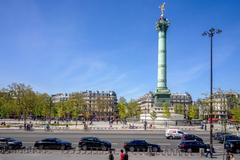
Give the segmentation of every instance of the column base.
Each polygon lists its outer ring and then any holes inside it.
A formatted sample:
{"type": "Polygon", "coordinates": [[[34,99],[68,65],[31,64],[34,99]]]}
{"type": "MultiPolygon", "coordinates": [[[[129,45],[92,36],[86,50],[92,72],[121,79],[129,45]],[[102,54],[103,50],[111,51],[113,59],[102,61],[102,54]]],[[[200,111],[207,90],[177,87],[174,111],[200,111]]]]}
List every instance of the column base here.
{"type": "Polygon", "coordinates": [[[163,102],[164,103],[167,103],[169,106],[170,108],[170,101],[171,95],[170,90],[167,89],[163,90],[162,89],[160,90],[157,89],[157,91],[154,95],[154,103],[155,107],[162,107],[163,102]]]}

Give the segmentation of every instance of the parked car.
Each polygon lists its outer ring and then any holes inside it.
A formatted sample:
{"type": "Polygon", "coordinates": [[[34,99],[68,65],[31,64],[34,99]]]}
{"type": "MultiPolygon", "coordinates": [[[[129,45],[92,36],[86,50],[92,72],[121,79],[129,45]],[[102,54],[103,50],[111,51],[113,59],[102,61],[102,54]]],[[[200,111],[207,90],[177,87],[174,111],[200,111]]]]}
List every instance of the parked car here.
{"type": "Polygon", "coordinates": [[[191,140],[200,141],[198,142],[203,142],[203,139],[193,134],[184,134],[182,137],[182,141],[191,140]]]}
{"type": "Polygon", "coordinates": [[[5,150],[8,150],[8,146],[6,142],[0,142],[0,153],[5,150]]]}
{"type": "MultiPolygon", "coordinates": [[[[199,151],[201,148],[205,150],[203,151],[206,152],[207,148],[210,148],[210,145],[208,144],[203,143],[202,141],[191,140],[187,140],[185,141],[181,141],[179,145],[178,144],[178,148],[180,151],[189,152],[199,152],[199,151]]],[[[213,150],[214,152],[214,149],[213,150]]]]}
{"type": "Polygon", "coordinates": [[[229,134],[230,135],[222,135],[219,139],[219,143],[224,143],[224,141],[227,142],[225,141],[234,140],[240,140],[240,136],[239,138],[238,136],[229,134]]]}
{"type": "Polygon", "coordinates": [[[24,148],[22,146],[22,142],[13,138],[9,137],[5,137],[7,138],[0,138],[1,146],[3,146],[8,149],[19,149],[24,148]]]}
{"type": "Polygon", "coordinates": [[[167,129],[165,135],[167,139],[181,139],[184,134],[187,134],[182,131],[178,129],[167,129]]]}
{"type": "Polygon", "coordinates": [[[72,148],[72,144],[70,142],[61,140],[62,139],[54,138],[48,138],[38,141],[35,142],[34,147],[38,148],[39,149],[62,149],[60,150],[70,149],[72,148]]]}
{"type": "Polygon", "coordinates": [[[111,145],[112,146],[110,142],[101,140],[99,138],[95,137],[83,137],[79,142],[78,147],[84,150],[92,149],[90,150],[106,150],[104,151],[111,149],[111,145]]]}
{"type": "Polygon", "coordinates": [[[222,136],[226,135],[230,135],[230,133],[221,132],[217,132],[213,134],[214,139],[217,140],[221,139],[222,137],[222,136]]]}
{"type": "Polygon", "coordinates": [[[239,154],[240,152],[240,140],[230,140],[226,141],[226,143],[224,145],[224,147],[227,151],[232,152],[239,154]]]}
{"type": "Polygon", "coordinates": [[[132,151],[130,152],[139,151],[143,151],[143,152],[151,150],[151,151],[155,152],[159,152],[161,151],[160,146],[161,145],[153,144],[149,143],[144,140],[132,140],[134,141],[126,142],[124,145],[124,149],[127,151],[132,151]]]}

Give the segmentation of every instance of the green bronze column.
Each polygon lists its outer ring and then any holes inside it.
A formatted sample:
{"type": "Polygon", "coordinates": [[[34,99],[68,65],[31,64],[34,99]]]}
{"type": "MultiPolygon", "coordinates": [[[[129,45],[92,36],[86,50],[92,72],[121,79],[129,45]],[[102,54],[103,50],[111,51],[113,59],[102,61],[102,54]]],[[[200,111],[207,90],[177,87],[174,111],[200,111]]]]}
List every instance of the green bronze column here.
{"type": "Polygon", "coordinates": [[[156,106],[160,107],[162,103],[170,103],[170,91],[167,87],[167,57],[166,52],[167,54],[166,39],[167,38],[166,34],[170,23],[169,22],[164,16],[164,4],[165,6],[164,2],[161,6],[161,11],[162,13],[159,19],[156,24],[156,29],[158,33],[158,70],[157,89],[155,95],[155,106],[156,106]]]}
{"type": "Polygon", "coordinates": [[[156,29],[158,32],[158,77],[157,88],[157,92],[169,92],[167,88],[167,73],[166,68],[167,70],[167,64],[166,59],[167,61],[166,52],[166,34],[169,24],[168,20],[167,20],[163,17],[161,17],[157,23],[156,28],[156,29]]]}

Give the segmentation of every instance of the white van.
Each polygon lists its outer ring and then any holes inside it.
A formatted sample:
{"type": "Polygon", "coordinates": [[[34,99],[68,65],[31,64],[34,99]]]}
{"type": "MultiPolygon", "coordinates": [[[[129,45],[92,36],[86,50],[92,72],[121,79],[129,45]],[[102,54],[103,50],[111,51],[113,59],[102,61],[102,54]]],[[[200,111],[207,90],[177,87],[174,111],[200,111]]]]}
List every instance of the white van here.
{"type": "Polygon", "coordinates": [[[184,134],[187,134],[182,131],[178,129],[167,129],[165,135],[167,139],[181,139],[184,134]]]}

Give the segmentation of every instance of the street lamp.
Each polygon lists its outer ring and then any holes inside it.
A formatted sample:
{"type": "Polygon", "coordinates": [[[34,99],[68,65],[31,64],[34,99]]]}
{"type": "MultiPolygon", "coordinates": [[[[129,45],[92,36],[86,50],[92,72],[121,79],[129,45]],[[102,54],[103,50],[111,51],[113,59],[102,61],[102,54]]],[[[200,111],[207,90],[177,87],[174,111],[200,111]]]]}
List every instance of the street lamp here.
{"type": "Polygon", "coordinates": [[[217,29],[212,28],[207,31],[203,32],[202,36],[206,36],[210,37],[210,148],[212,151],[213,143],[213,128],[212,123],[213,109],[212,102],[213,96],[212,98],[213,94],[213,38],[215,34],[218,34],[222,32],[222,30],[218,29],[217,29]]]}

